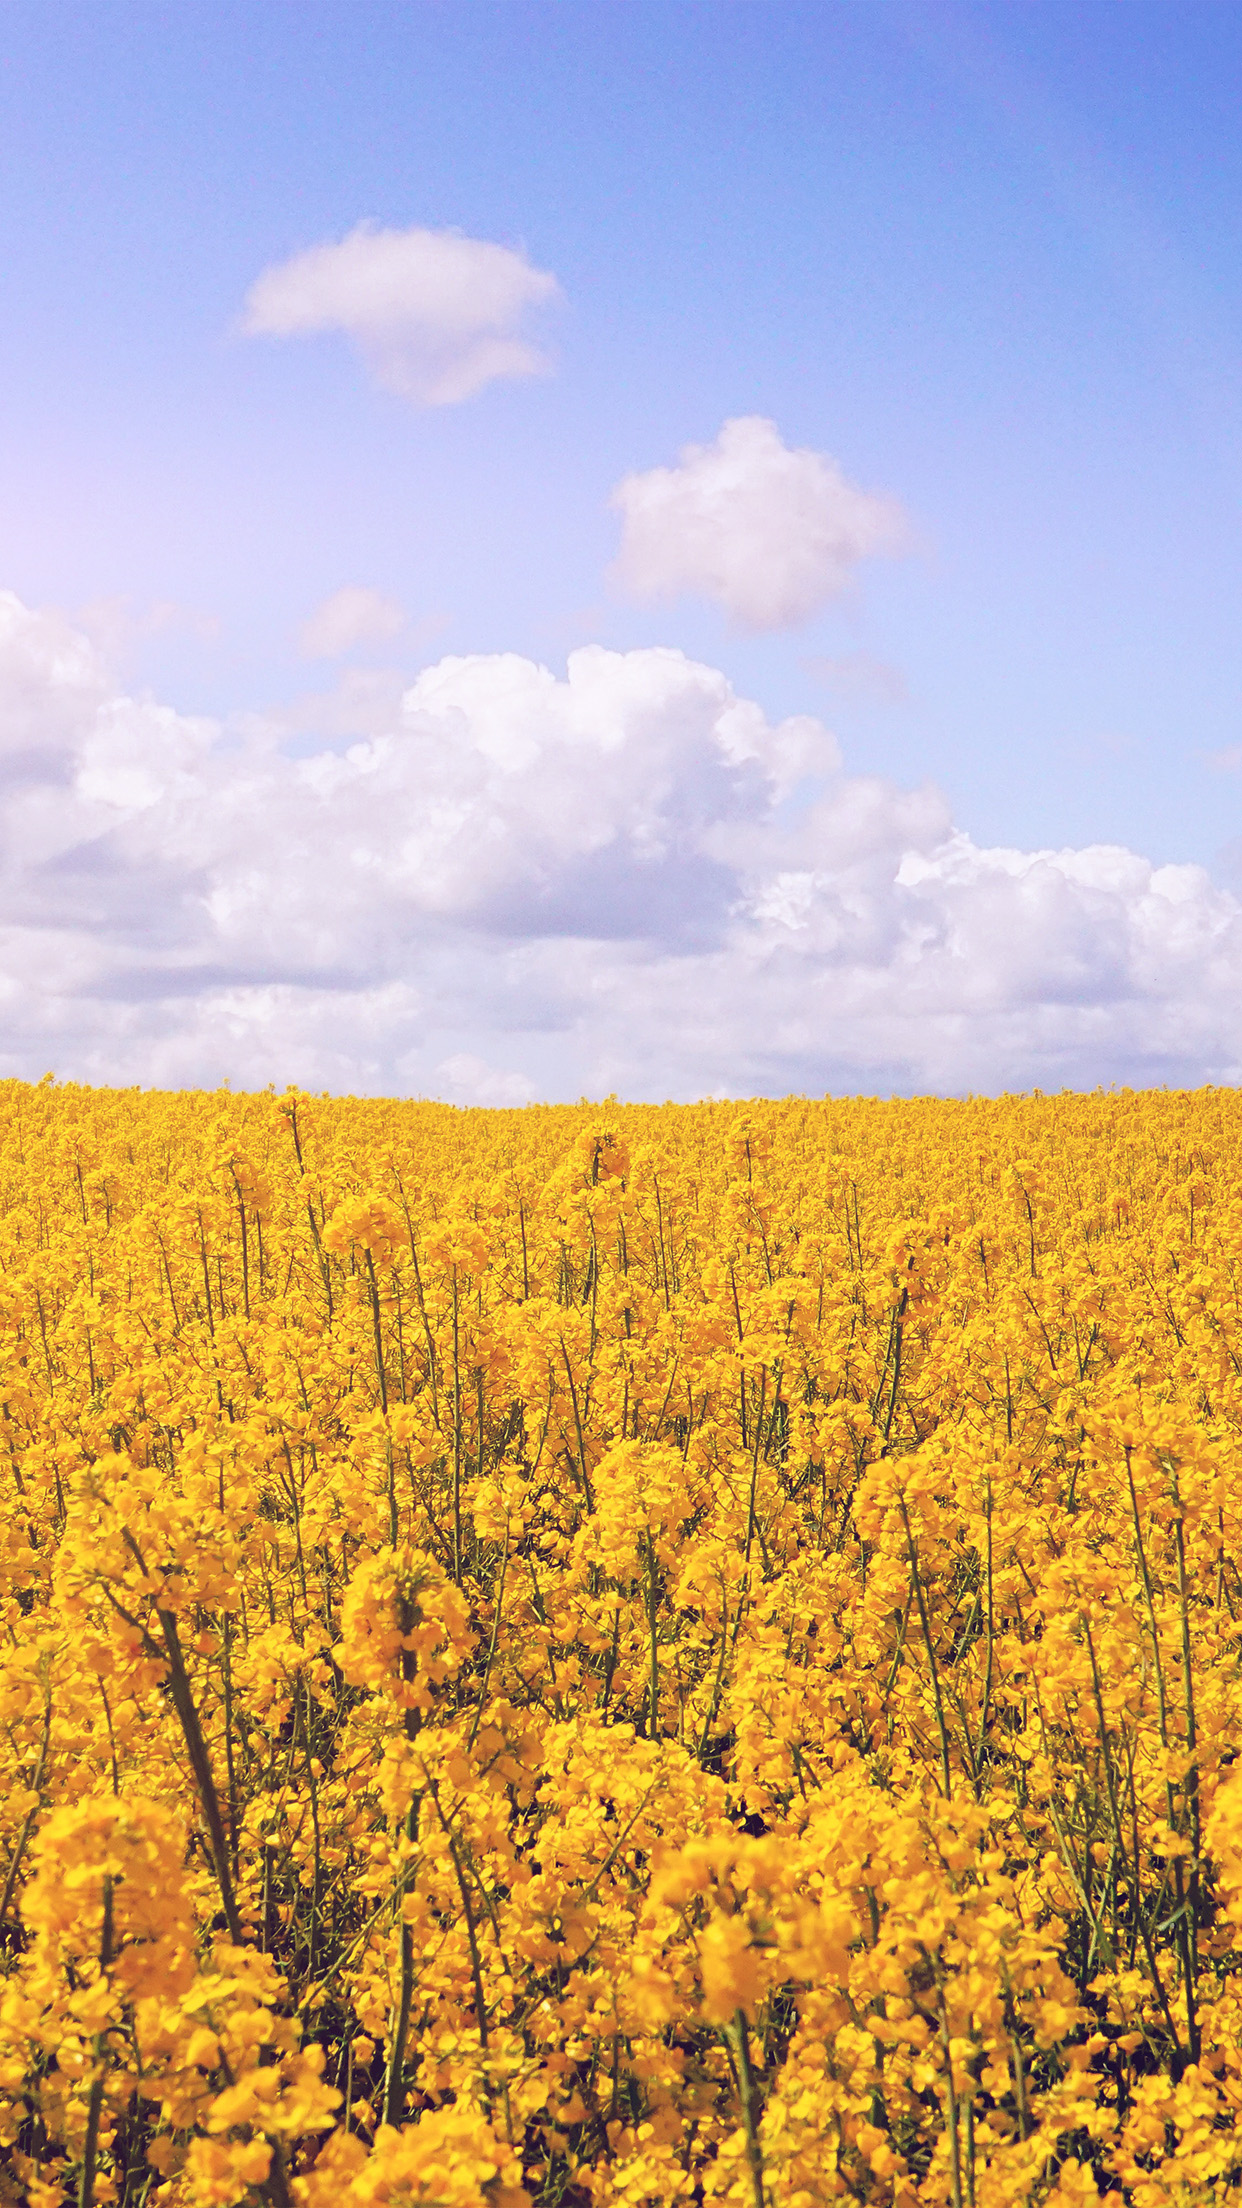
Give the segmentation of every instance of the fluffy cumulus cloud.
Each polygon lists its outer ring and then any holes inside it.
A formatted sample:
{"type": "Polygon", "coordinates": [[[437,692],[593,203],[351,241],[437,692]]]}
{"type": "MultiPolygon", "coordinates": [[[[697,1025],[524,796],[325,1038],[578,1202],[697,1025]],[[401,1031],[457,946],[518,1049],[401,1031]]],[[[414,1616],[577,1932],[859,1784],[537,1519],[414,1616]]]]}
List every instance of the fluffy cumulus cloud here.
{"type": "Polygon", "coordinates": [[[531,376],[547,369],[547,357],[522,331],[528,312],[560,296],[555,277],[533,266],[521,251],[447,230],[381,229],[363,222],[342,240],[318,244],[264,270],[247,293],[242,326],[248,334],[281,338],[339,332],[352,339],[380,384],[404,398],[422,405],[455,404],[469,398],[496,379],[531,376]]]}
{"type": "Polygon", "coordinates": [[[623,589],[638,597],[673,598],[689,593],[717,601],[739,627],[754,631],[782,629],[805,621],[847,586],[859,561],[872,554],[903,550],[909,532],[898,503],[850,484],[834,460],[809,448],[787,448],[772,420],[750,415],[726,421],[713,445],[684,447],[677,465],[627,475],[616,488],[611,500],[622,516],[622,544],[613,574],[623,589]]]}
{"type": "Polygon", "coordinates": [[[397,600],[373,588],[351,585],[340,588],[318,605],[299,630],[299,644],[304,657],[329,658],[340,656],[361,644],[390,640],[407,626],[406,612],[397,600]]]}
{"type": "Polygon", "coordinates": [[[1242,906],[1194,867],[1158,867],[1121,848],[1033,852],[982,849],[955,828],[938,794],[846,773],[829,734],[812,718],[773,723],[718,672],[671,650],[574,652],[564,677],[514,655],[442,659],[408,687],[352,684],[318,741],[272,718],[221,726],[118,691],[92,643],[65,621],[0,594],[0,777],[6,795],[0,869],[0,1071],[156,1084],[277,1081],[498,1103],[617,1090],[637,1097],[802,1090],[950,1090],[1242,1078],[1242,906]]]}

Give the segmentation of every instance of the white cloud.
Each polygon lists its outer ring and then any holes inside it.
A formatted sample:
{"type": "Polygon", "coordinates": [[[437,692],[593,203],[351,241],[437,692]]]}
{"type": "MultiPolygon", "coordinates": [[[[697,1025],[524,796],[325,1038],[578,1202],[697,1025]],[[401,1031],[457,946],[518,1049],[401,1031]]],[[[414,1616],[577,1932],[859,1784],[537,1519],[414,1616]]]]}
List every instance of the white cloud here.
{"type": "Polygon", "coordinates": [[[456,404],[474,395],[493,380],[541,374],[549,366],[546,357],[521,331],[528,311],[560,297],[555,277],[533,266],[521,251],[447,230],[381,229],[363,222],[340,241],[315,245],[263,271],[247,293],[242,327],[248,334],[284,337],[340,332],[353,339],[380,384],[404,398],[425,405],[456,404]]]}
{"type": "Polygon", "coordinates": [[[138,644],[171,631],[188,635],[203,643],[215,643],[223,630],[219,617],[175,601],[158,600],[139,605],[126,593],[95,599],[78,608],[74,619],[113,664],[125,658],[138,644]]]}
{"type": "Polygon", "coordinates": [[[93,645],[61,618],[0,594],[0,1037],[0,1072],[154,1084],[270,1081],[514,1104],[536,1095],[993,1089],[1242,1079],[1242,904],[1195,867],[1161,867],[1118,847],[1036,852],[981,848],[955,827],[938,793],[844,772],[828,732],[807,717],[773,725],[718,672],[671,650],[573,652],[563,678],[516,655],[446,658],[406,689],[348,680],[322,710],[323,748],[305,756],[309,720],[292,752],[279,722],[254,716],[223,728],[115,690],[93,645]]]}
{"type": "Polygon", "coordinates": [[[449,1102],[482,1107],[519,1108],[535,1099],[535,1085],[525,1076],[518,1073],[497,1072],[475,1053],[453,1053],[435,1069],[438,1090],[449,1102]]]}
{"type": "Polygon", "coordinates": [[[859,561],[869,555],[904,549],[908,524],[897,502],[850,485],[834,460],[809,448],[786,448],[773,421],[752,415],[726,421],[713,445],[683,447],[678,465],[627,475],[613,492],[611,502],[622,513],[622,544],[613,575],[634,596],[667,599],[690,593],[715,600],[741,628],[770,631],[802,623],[847,586],[859,561]]]}
{"type": "Polygon", "coordinates": [[[392,597],[370,587],[350,585],[340,588],[319,604],[299,629],[299,647],[305,658],[330,658],[340,656],[361,643],[390,640],[407,626],[406,610],[392,597]]]}
{"type": "Polygon", "coordinates": [[[890,707],[905,704],[909,699],[908,685],[901,670],[863,650],[833,656],[813,656],[802,662],[805,667],[829,692],[843,703],[890,707]]]}

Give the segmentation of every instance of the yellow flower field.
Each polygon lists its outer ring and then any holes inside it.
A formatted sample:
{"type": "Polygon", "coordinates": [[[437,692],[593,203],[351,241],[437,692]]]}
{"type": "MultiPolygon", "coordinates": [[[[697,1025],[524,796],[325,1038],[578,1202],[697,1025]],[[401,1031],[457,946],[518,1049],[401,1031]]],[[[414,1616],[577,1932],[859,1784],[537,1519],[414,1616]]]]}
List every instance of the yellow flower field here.
{"type": "Polygon", "coordinates": [[[293,1096],[154,1095],[0,1085],[3,1658],[0,1662],[0,2200],[210,2207],[758,2203],[1207,2203],[1242,2195],[1242,1581],[1242,1104],[1233,1092],[481,1111],[293,1096]]]}

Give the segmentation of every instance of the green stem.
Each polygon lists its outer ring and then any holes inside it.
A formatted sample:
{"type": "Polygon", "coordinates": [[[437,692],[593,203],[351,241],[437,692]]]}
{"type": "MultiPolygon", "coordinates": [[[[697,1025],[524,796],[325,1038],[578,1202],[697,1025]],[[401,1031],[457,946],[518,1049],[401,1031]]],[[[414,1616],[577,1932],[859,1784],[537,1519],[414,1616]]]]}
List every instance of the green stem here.
{"type": "MultiPolygon", "coordinates": [[[[78,2195],[78,2208],[92,2208],[97,2170],[98,2139],[104,2087],[103,2064],[105,2044],[102,2034],[94,2042],[95,2069],[89,2095],[82,2167],[78,2195]]],[[[113,1897],[111,1876],[104,1875],[102,1896],[103,1914],[100,1954],[100,1973],[106,1976],[113,1959],[113,1897]]]]}
{"type": "Polygon", "coordinates": [[[765,2208],[762,2147],[759,2135],[759,2097],[752,2067],[748,2032],[744,2011],[738,2009],[729,2033],[736,2057],[742,2113],[754,2208],[765,2208]]]}
{"type": "Polygon", "coordinates": [[[918,1610],[932,1681],[941,1755],[944,1794],[946,1802],[952,1798],[949,1748],[940,1683],[929,1619],[919,1567],[916,1543],[912,1531],[904,1494],[898,1493],[898,1500],[905,1532],[918,1610]]]}
{"type": "Polygon", "coordinates": [[[953,2208],[963,2208],[960,2146],[957,2099],[953,2076],[952,2052],[946,2001],[943,1984],[937,1978],[937,1988],[942,2044],[946,2066],[946,2112],[949,2146],[953,2208]]]}

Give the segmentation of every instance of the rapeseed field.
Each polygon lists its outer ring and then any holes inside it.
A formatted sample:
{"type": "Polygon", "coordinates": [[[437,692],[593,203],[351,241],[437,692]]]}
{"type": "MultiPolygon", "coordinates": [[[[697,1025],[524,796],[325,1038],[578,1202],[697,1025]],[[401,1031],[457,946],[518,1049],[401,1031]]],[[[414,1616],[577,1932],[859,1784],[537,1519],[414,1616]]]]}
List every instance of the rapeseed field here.
{"type": "Polygon", "coordinates": [[[480,1111],[302,1096],[157,1095],[0,1085],[0,1759],[0,2199],[33,2203],[503,2208],[532,2204],[813,2204],[1208,2203],[1242,2194],[1242,1370],[1242,1104],[1233,1092],[480,1111]]]}

